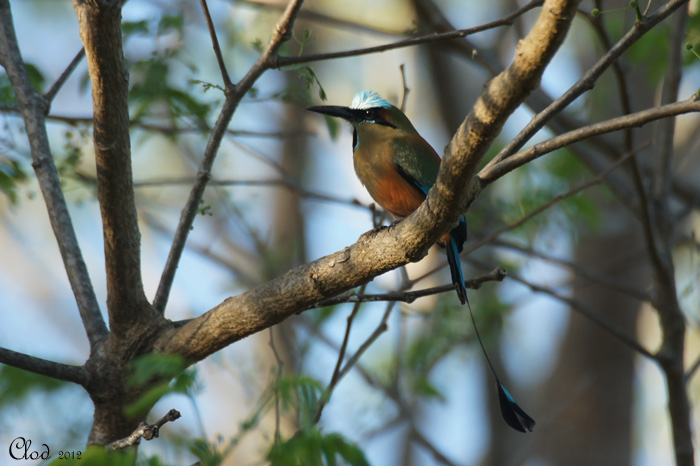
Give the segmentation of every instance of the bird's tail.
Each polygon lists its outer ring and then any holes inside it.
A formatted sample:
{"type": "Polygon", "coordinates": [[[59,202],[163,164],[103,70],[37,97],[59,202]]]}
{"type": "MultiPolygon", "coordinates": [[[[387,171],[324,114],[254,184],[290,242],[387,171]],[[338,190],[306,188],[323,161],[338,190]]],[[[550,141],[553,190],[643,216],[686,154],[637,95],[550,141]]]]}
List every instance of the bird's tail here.
{"type": "Polygon", "coordinates": [[[451,235],[449,244],[446,249],[449,264],[453,283],[455,284],[457,293],[461,303],[467,305],[477,338],[489,367],[496,380],[500,406],[503,419],[509,426],[518,431],[525,433],[526,430],[532,432],[535,422],[523,409],[519,407],[510,394],[500,381],[496,372],[489,358],[479,333],[473,313],[467,297],[467,293],[462,271],[460,257],[455,239],[451,235]]]}
{"type": "Polygon", "coordinates": [[[450,236],[449,244],[446,245],[446,250],[452,281],[455,286],[461,304],[466,304],[468,301],[467,292],[461,266],[461,264],[457,242],[451,234],[450,236]]]}

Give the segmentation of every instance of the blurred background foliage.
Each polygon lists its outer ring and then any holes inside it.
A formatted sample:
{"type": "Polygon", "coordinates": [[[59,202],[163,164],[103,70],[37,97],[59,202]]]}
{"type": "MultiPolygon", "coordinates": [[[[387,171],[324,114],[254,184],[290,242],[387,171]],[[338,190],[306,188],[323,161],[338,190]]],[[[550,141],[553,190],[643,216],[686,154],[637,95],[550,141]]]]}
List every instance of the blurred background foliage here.
{"type": "MultiPolygon", "coordinates": [[[[160,439],[140,445],[139,464],[275,465],[590,464],[671,465],[672,458],[663,384],[658,368],[569,308],[572,301],[596,310],[652,348],[659,342],[658,325],[643,297],[650,287],[638,227],[615,193],[601,183],[565,199],[513,229],[508,226],[596,175],[588,157],[609,151],[625,153],[620,133],[561,150],[517,170],[490,186],[468,211],[469,237],[468,279],[504,266],[510,275],[503,283],[487,283],[469,295],[486,345],[519,402],[538,422],[534,433],[523,437],[502,425],[495,395],[467,315],[451,292],[406,304],[344,304],[312,310],[225,349],[185,372],[183,363],[157,357],[139,361],[132,384],[167,372],[174,380],[155,387],[129,409],[147,409],[158,398],[149,420],[176,407],[184,416],[163,428],[160,439]],[[333,384],[342,347],[347,359],[360,352],[361,360],[333,384]],[[354,315],[346,344],[346,318],[354,315]]],[[[352,170],[350,129],[303,111],[311,103],[349,104],[354,93],[368,87],[398,105],[405,93],[399,65],[404,65],[407,88],[406,114],[439,153],[470,108],[487,78],[510,63],[517,43],[537,17],[537,9],[518,18],[511,27],[490,30],[465,40],[399,49],[384,53],[301,65],[263,75],[233,118],[178,274],[167,314],[173,320],[189,318],[296,265],[341,249],[388,217],[377,212],[352,170]]],[[[143,274],[147,292],[153,297],[177,221],[223,97],[219,73],[198,1],[130,0],[124,8],[124,49],[130,72],[133,161],[143,248],[143,274]]],[[[0,89],[3,128],[0,132],[0,297],[0,340],[4,347],[64,362],[82,364],[89,351],[33,174],[27,143],[7,77],[1,74],[0,89]]],[[[309,0],[283,53],[295,55],[360,48],[441,30],[446,17],[455,28],[466,28],[499,18],[518,8],[515,1],[394,0],[366,1],[309,0]]],[[[52,148],[98,296],[105,303],[104,266],[91,137],[90,82],[83,62],[55,99],[49,119],[52,148]]],[[[0,446],[21,435],[57,449],[82,450],[91,423],[91,402],[79,388],[5,366],[0,367],[0,446]]],[[[71,1],[32,0],[12,3],[20,45],[36,88],[46,90],[81,48],[71,1]]],[[[539,103],[560,95],[607,49],[604,37],[613,43],[634,24],[635,10],[607,1],[599,18],[588,17],[595,4],[586,0],[563,47],[543,77],[539,103]]],[[[233,81],[251,67],[281,12],[280,2],[209,0],[209,5],[233,81]]],[[[649,32],[622,59],[633,111],[656,105],[667,65],[669,21],[649,32]]],[[[688,242],[678,244],[678,291],[689,321],[688,357],[698,357],[698,305],[697,208],[692,204],[680,220],[688,242]]],[[[442,253],[434,249],[424,261],[373,280],[364,290],[369,293],[433,286],[449,282],[442,253]]],[[[577,126],[620,115],[620,91],[610,70],[589,93],[572,104],[564,115],[577,126]]],[[[687,182],[699,184],[697,116],[678,119],[676,169],[687,182]]],[[[511,118],[490,152],[490,158],[528,121],[539,102],[533,98],[511,118]]],[[[700,59],[686,52],[680,99],[698,90],[700,59]]],[[[699,17],[696,2],[687,26],[687,43],[700,44],[699,17]]],[[[634,133],[636,148],[650,140],[649,128],[634,133]]],[[[700,394],[697,376],[688,385],[692,405],[700,394]]],[[[94,462],[105,462],[104,452],[89,452],[94,462]]],[[[549,127],[534,139],[542,140],[558,130],[549,127]]]]}

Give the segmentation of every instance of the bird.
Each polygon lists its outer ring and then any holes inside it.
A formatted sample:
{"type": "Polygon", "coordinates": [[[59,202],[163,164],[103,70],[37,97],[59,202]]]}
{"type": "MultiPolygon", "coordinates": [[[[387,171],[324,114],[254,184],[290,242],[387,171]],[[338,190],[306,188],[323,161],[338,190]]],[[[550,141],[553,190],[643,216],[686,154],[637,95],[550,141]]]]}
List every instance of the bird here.
{"type": "MultiPolygon", "coordinates": [[[[343,119],[351,124],[353,131],[352,147],[354,169],[359,179],[374,200],[395,217],[400,219],[409,215],[419,207],[436,181],[441,161],[440,157],[418,132],[404,113],[375,92],[367,89],[355,94],[349,107],[328,105],[306,107],[310,111],[343,119]]],[[[501,382],[489,358],[478,331],[475,319],[469,303],[459,255],[467,238],[466,218],[462,215],[453,229],[438,240],[438,244],[445,248],[452,279],[461,305],[467,305],[478,341],[496,382],[502,416],[507,425],[520,432],[532,431],[535,421],[517,404],[501,382]]]]}

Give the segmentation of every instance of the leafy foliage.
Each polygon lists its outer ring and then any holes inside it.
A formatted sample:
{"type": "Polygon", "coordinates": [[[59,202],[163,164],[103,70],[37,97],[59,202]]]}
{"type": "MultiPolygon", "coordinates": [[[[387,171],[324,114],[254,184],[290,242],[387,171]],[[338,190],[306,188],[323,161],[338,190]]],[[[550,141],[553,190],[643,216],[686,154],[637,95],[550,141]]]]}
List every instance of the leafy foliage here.
{"type": "Polygon", "coordinates": [[[225,456],[220,450],[217,445],[213,444],[202,439],[194,439],[191,443],[189,448],[191,453],[197,457],[202,466],[217,466],[222,463],[225,456]]]}
{"type": "Polygon", "coordinates": [[[127,381],[127,385],[134,387],[143,387],[145,390],[144,394],[126,408],[127,416],[136,417],[146,412],[160,399],[164,396],[172,393],[191,394],[196,386],[196,373],[195,369],[186,370],[187,365],[183,358],[175,355],[152,353],[135,360],[131,363],[132,375],[127,381]]]}
{"type": "MultiPolygon", "coordinates": [[[[161,118],[167,117],[174,125],[180,117],[193,118],[196,124],[203,127],[211,108],[210,104],[196,99],[187,84],[179,85],[174,84],[174,76],[182,72],[182,64],[193,71],[197,68],[193,65],[185,63],[181,53],[181,45],[177,44],[171,47],[156,48],[150,57],[143,59],[127,60],[131,75],[131,87],[128,100],[135,106],[132,112],[132,120],[138,121],[148,116],[161,118]]],[[[135,36],[153,37],[156,44],[159,37],[172,33],[182,36],[184,32],[184,19],[182,14],[161,16],[157,21],[146,21],[126,22],[121,26],[126,41],[135,36]]]]}
{"type": "Polygon", "coordinates": [[[69,383],[16,368],[12,366],[2,365],[0,368],[0,409],[20,403],[29,395],[34,392],[53,393],[60,389],[69,385],[69,383]]]}
{"type": "MultiPolygon", "coordinates": [[[[0,76],[0,106],[7,107],[11,107],[17,105],[16,97],[7,74],[3,72],[0,76]]],[[[45,78],[39,68],[32,64],[27,62],[25,65],[26,69],[33,87],[38,91],[42,90],[45,82],[45,78]]]]}
{"type": "Polygon", "coordinates": [[[274,444],[266,458],[275,466],[305,466],[309,465],[328,466],[337,466],[339,457],[347,464],[354,466],[365,466],[369,465],[361,449],[338,434],[324,434],[314,428],[301,431],[297,434],[284,442],[274,444]]]}
{"type": "Polygon", "coordinates": [[[282,409],[286,411],[296,411],[297,423],[303,429],[309,428],[314,424],[314,420],[319,402],[324,394],[324,388],[320,382],[308,376],[302,375],[290,377],[280,377],[272,387],[272,391],[279,397],[279,401],[282,409]]]}
{"type": "Polygon", "coordinates": [[[28,178],[26,173],[19,162],[17,161],[6,158],[0,158],[0,189],[10,200],[14,205],[18,200],[18,194],[17,192],[18,184],[27,180],[28,178]]]}

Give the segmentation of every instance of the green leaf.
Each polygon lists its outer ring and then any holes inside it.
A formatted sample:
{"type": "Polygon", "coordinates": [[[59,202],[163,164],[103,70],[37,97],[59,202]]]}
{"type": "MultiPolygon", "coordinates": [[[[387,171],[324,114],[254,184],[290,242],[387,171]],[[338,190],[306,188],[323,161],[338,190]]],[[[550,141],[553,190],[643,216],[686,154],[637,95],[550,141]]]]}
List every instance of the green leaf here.
{"type": "Polygon", "coordinates": [[[337,313],[337,312],[341,307],[338,305],[331,305],[305,312],[305,315],[309,315],[313,320],[313,321],[316,326],[320,326],[337,313]]]}
{"type": "Polygon", "coordinates": [[[44,393],[49,393],[54,392],[69,385],[70,383],[30,372],[7,365],[2,365],[0,368],[0,408],[9,405],[16,405],[22,403],[25,398],[33,392],[38,391],[44,393]]]}
{"type": "Polygon", "coordinates": [[[314,428],[300,431],[294,436],[283,442],[274,443],[266,458],[275,466],[305,466],[309,465],[320,466],[336,466],[338,456],[352,466],[370,466],[362,450],[336,433],[325,435],[314,428]]]}
{"type": "Polygon", "coordinates": [[[12,204],[16,204],[18,199],[17,192],[17,185],[22,182],[26,181],[28,177],[26,173],[22,168],[19,162],[6,158],[2,158],[0,161],[0,190],[8,196],[12,204]]]}
{"type": "Polygon", "coordinates": [[[158,32],[161,33],[170,29],[173,29],[181,33],[184,27],[184,16],[181,14],[177,15],[168,15],[164,16],[159,20],[158,25],[158,32]]]}
{"type": "Polygon", "coordinates": [[[668,25],[661,24],[648,32],[630,47],[628,54],[631,63],[637,66],[634,67],[635,72],[632,76],[636,79],[640,79],[653,86],[662,80],[666,72],[668,60],[668,45],[670,34],[668,25]]]}
{"type": "Polygon", "coordinates": [[[131,362],[130,367],[132,372],[127,382],[127,386],[144,386],[156,379],[165,378],[169,380],[178,375],[187,367],[185,360],[181,356],[169,354],[157,353],[150,353],[140,357],[131,362]]]}
{"type": "MultiPolygon", "coordinates": [[[[17,105],[16,97],[8,76],[3,72],[0,76],[0,105],[2,106],[11,107],[17,105]]],[[[41,92],[45,82],[45,78],[39,69],[33,64],[25,62],[25,66],[31,83],[35,90],[41,92]]]]}
{"type": "Polygon", "coordinates": [[[30,63],[24,63],[30,80],[32,85],[36,91],[41,93],[45,82],[45,77],[38,68],[34,65],[30,63]]]}
{"type": "Polygon", "coordinates": [[[138,417],[147,413],[157,401],[167,394],[174,393],[191,394],[196,386],[196,373],[194,369],[186,370],[187,364],[181,356],[158,353],[152,353],[136,359],[131,364],[131,374],[127,381],[127,387],[142,387],[147,390],[133,402],[125,407],[125,414],[130,417],[138,417]]]}
{"type": "Polygon", "coordinates": [[[3,72],[0,76],[0,105],[7,107],[11,107],[16,105],[16,98],[8,76],[3,72]]]}
{"type": "Polygon", "coordinates": [[[413,389],[414,393],[424,398],[429,399],[436,399],[443,402],[446,401],[445,396],[435,387],[431,383],[428,378],[420,378],[415,381],[413,385],[413,389]]]}
{"type": "Polygon", "coordinates": [[[157,401],[167,394],[171,392],[170,383],[167,381],[156,384],[133,402],[129,404],[124,408],[124,412],[127,417],[136,418],[147,414],[157,401]]]}
{"type": "Polygon", "coordinates": [[[201,462],[202,466],[218,466],[222,463],[224,458],[220,451],[219,446],[202,439],[196,439],[191,442],[189,448],[190,452],[201,462]]]}
{"type": "Polygon", "coordinates": [[[121,24],[122,33],[125,41],[131,36],[137,34],[147,34],[149,31],[148,21],[144,20],[133,22],[126,21],[121,24]]]}
{"type": "Polygon", "coordinates": [[[273,386],[273,390],[278,394],[282,409],[289,411],[296,410],[299,425],[303,428],[313,425],[319,402],[325,394],[325,389],[320,382],[308,376],[299,375],[297,376],[283,377],[279,378],[273,386]]]}
{"type": "Polygon", "coordinates": [[[336,140],[339,133],[339,126],[338,119],[327,115],[324,115],[327,127],[329,131],[332,140],[336,140]]]}

